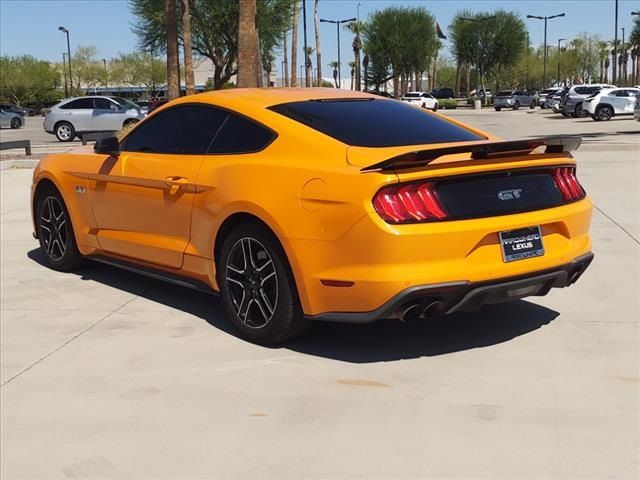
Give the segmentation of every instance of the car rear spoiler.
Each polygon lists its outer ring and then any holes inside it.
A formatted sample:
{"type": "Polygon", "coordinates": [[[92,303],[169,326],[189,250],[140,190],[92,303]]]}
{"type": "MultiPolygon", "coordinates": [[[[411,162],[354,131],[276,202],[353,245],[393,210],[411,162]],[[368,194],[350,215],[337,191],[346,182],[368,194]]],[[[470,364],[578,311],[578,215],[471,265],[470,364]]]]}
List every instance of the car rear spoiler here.
{"type": "Polygon", "coordinates": [[[443,156],[455,154],[470,153],[470,157],[474,160],[507,156],[517,154],[529,154],[538,147],[546,146],[545,153],[561,153],[576,150],[583,140],[578,136],[556,136],[537,139],[474,143],[414,151],[399,155],[361,169],[362,173],[414,168],[424,166],[443,156]]]}

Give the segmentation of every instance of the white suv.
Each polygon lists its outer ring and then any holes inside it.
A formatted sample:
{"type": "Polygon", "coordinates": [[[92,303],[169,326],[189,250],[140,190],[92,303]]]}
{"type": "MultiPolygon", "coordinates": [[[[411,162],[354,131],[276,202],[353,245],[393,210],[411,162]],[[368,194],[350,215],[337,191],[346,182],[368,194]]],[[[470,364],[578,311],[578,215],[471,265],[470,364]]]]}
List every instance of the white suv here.
{"type": "Polygon", "coordinates": [[[80,136],[84,133],[112,131],[118,131],[131,123],[135,123],[144,118],[144,114],[138,105],[130,101],[120,97],[94,96],[87,96],[68,99],[64,100],[52,107],[45,117],[43,125],[46,132],[56,135],[57,139],[62,142],[71,142],[76,136],[80,136]]]}
{"type": "Polygon", "coordinates": [[[609,120],[616,115],[633,115],[636,101],[636,96],[640,93],[640,89],[628,87],[626,88],[616,88],[609,90],[604,90],[588,97],[583,101],[582,108],[587,113],[596,121],[609,120]]]}
{"type": "Polygon", "coordinates": [[[401,100],[408,103],[430,110],[437,111],[438,107],[438,100],[428,93],[424,92],[408,92],[401,100]]]}

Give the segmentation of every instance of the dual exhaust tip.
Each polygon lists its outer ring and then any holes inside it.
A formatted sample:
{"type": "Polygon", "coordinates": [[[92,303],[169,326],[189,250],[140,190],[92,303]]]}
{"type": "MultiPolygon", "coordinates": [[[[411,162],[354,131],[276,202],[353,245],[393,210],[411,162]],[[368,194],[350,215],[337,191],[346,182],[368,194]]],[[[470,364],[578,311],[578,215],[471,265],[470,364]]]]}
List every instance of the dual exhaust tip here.
{"type": "Polygon", "coordinates": [[[438,300],[433,300],[429,301],[420,301],[406,305],[397,313],[401,321],[409,323],[421,319],[433,318],[441,315],[445,313],[445,302],[438,300]]]}

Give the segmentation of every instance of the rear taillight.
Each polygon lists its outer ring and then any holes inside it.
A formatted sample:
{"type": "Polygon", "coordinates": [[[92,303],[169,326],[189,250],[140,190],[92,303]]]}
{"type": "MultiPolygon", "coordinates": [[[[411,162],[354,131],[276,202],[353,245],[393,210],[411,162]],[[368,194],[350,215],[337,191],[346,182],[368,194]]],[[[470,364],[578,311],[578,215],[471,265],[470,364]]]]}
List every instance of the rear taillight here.
{"type": "Polygon", "coordinates": [[[440,202],[434,189],[434,183],[419,183],[385,187],[378,191],[373,200],[374,209],[386,222],[395,224],[402,223],[414,223],[447,218],[447,214],[440,202]]]}
{"type": "Polygon", "coordinates": [[[574,167],[562,167],[560,168],[556,168],[553,173],[556,186],[563,196],[564,200],[568,202],[577,200],[582,198],[586,195],[584,191],[577,179],[574,167]]]}

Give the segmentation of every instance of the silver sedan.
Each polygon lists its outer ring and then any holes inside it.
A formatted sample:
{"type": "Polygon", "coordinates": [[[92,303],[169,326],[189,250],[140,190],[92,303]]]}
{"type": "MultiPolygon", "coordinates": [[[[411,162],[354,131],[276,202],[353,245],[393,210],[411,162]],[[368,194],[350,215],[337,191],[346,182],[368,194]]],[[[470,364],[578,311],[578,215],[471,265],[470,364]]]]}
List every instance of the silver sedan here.
{"type": "Polygon", "coordinates": [[[25,123],[24,117],[18,113],[3,111],[5,110],[0,110],[0,127],[9,127],[13,129],[17,129],[22,127],[25,123]]]}

